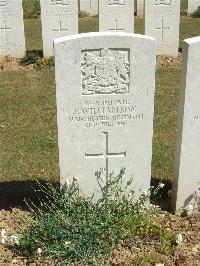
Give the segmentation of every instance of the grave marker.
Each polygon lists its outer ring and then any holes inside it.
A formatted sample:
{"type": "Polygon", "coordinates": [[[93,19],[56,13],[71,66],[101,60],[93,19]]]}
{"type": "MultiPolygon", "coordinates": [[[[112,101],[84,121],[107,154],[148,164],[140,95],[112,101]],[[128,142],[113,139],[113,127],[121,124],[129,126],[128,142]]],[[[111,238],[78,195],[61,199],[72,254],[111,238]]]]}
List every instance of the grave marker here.
{"type": "Polygon", "coordinates": [[[25,53],[25,48],[24,29],[23,18],[22,1],[20,0],[0,0],[0,55],[10,55],[16,57],[22,57],[25,53]]]}
{"type": "Polygon", "coordinates": [[[89,15],[93,16],[98,15],[99,9],[99,0],[80,0],[80,10],[83,11],[87,12],[89,15]]]}
{"type": "Polygon", "coordinates": [[[67,35],[74,34],[78,33],[78,5],[77,1],[71,0],[40,0],[41,8],[42,33],[43,41],[43,52],[44,56],[53,56],[53,39],[60,37],[67,35]]]}
{"type": "Polygon", "coordinates": [[[200,0],[188,0],[188,13],[190,14],[197,10],[198,6],[200,6],[200,0]]]}
{"type": "Polygon", "coordinates": [[[173,208],[176,212],[181,208],[188,208],[192,211],[200,211],[200,190],[198,191],[200,187],[200,114],[200,72],[200,37],[197,37],[184,40],[183,52],[182,73],[178,118],[177,137],[175,163],[175,177],[173,185],[173,208]]]}
{"type": "Polygon", "coordinates": [[[102,0],[100,1],[99,2],[99,31],[124,32],[134,32],[134,1],[132,0],[102,0]]]}
{"type": "Polygon", "coordinates": [[[90,196],[99,189],[95,175],[96,171],[103,169],[103,178],[105,183],[112,170],[117,175],[123,166],[127,169],[123,181],[128,181],[132,176],[134,181],[134,189],[138,196],[140,188],[144,191],[149,190],[151,174],[152,136],[153,126],[153,113],[155,78],[155,42],[153,38],[141,35],[122,33],[105,33],[91,33],[69,36],[57,39],[54,41],[55,57],[57,102],[57,116],[59,151],[59,158],[61,185],[74,176],[77,177],[84,192],[90,196]]]}
{"type": "Polygon", "coordinates": [[[145,34],[154,37],[157,41],[157,54],[162,54],[176,56],[178,55],[179,37],[180,10],[180,0],[145,0],[145,34]]]}
{"type": "Polygon", "coordinates": [[[136,13],[138,17],[143,17],[144,9],[144,0],[136,0],[137,4],[137,12],[136,13]]]}

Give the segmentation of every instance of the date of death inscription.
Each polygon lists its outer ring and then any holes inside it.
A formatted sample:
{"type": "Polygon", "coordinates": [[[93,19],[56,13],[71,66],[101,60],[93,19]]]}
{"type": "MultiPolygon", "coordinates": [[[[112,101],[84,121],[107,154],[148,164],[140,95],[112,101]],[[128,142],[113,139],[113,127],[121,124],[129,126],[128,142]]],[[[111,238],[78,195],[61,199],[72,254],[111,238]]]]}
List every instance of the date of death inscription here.
{"type": "Polygon", "coordinates": [[[74,108],[71,112],[67,114],[67,122],[71,124],[71,123],[76,124],[80,124],[87,128],[98,127],[122,127],[127,126],[130,121],[137,120],[144,120],[145,116],[144,113],[138,111],[137,106],[133,104],[127,99],[123,100],[119,99],[113,100],[94,100],[96,101],[89,100],[85,100],[81,107],[74,108]]]}

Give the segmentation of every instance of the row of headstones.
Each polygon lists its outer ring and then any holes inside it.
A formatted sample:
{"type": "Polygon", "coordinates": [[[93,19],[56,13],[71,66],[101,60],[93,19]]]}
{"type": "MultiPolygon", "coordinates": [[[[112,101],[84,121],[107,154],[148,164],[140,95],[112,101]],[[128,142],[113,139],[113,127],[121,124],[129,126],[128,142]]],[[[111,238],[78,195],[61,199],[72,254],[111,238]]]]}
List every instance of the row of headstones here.
{"type": "MultiPolygon", "coordinates": [[[[198,6],[200,6],[200,0],[188,0],[187,3],[187,10],[188,14],[190,14],[197,10],[198,6]]],[[[144,11],[144,1],[146,0],[136,0],[135,4],[136,6],[136,15],[139,17],[143,17],[144,11]]],[[[161,2],[166,2],[163,0],[161,0],[161,2]]],[[[86,0],[87,3],[90,0],[86,0]]],[[[172,0],[167,1],[169,2],[172,0]]],[[[98,12],[98,10],[95,11],[98,12]]],[[[89,8],[88,11],[89,13],[89,8]]],[[[96,1],[94,0],[92,0],[94,1],[96,1]]],[[[85,2],[84,0],[83,2],[85,2]]],[[[96,0],[97,1],[99,0],[96,0]]]]}
{"type": "MultiPolygon", "coordinates": [[[[99,0],[80,0],[80,10],[87,12],[90,15],[98,15],[99,13],[99,0]]],[[[134,8],[135,12],[138,17],[143,17],[144,11],[144,0],[135,0],[134,3],[134,8]]],[[[187,10],[189,14],[195,12],[193,11],[197,10],[198,6],[200,6],[200,0],[188,0],[187,5],[187,10]]],[[[162,2],[166,2],[163,0],[159,1],[162,2]]],[[[168,2],[169,4],[170,0],[168,2]]]]}
{"type": "MultiPolygon", "coordinates": [[[[146,0],[145,5],[145,34],[154,37],[157,41],[157,54],[165,54],[177,56],[178,52],[179,38],[180,6],[180,0],[146,0]]],[[[53,39],[67,35],[76,34],[78,33],[78,1],[72,0],[40,0],[41,8],[42,31],[43,41],[43,52],[44,56],[49,56],[53,55],[53,39]]],[[[0,0],[0,10],[1,14],[0,21],[0,55],[11,54],[9,55],[20,57],[24,55],[25,49],[24,30],[22,4],[22,0],[0,0]]],[[[99,3],[99,31],[122,32],[134,32],[134,0],[101,0],[99,3]]]]}
{"type": "MultiPolygon", "coordinates": [[[[82,190],[87,196],[98,197],[99,186],[103,187],[110,174],[114,169],[114,175],[118,174],[122,168],[127,168],[123,177],[124,184],[133,177],[133,187],[136,197],[143,191],[148,191],[150,186],[153,125],[154,95],[155,85],[156,47],[155,39],[144,35],[121,33],[116,34],[102,32],[98,33],[88,33],[61,38],[54,40],[57,102],[57,115],[60,171],[61,184],[69,183],[70,178],[77,177],[82,190]],[[95,171],[102,169],[95,177],[95,171]]],[[[176,153],[175,176],[172,193],[172,206],[175,211],[186,209],[190,211],[200,211],[200,104],[200,67],[200,37],[184,40],[183,55],[182,76],[178,117],[178,123],[176,153]]]]}

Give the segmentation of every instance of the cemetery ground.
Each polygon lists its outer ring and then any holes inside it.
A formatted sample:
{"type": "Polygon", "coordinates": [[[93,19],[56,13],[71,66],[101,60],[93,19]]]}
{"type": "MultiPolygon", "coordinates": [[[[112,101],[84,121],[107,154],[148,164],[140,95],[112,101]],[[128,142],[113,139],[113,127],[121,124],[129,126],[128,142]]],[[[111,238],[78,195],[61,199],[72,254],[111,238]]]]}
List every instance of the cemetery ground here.
{"type": "MultiPolygon", "coordinates": [[[[2,138],[1,158],[2,162],[0,177],[1,184],[0,189],[1,193],[0,198],[0,228],[5,228],[10,236],[20,233],[32,223],[31,213],[24,207],[21,200],[25,196],[29,197],[29,192],[33,193],[30,187],[35,185],[37,179],[45,181],[49,178],[53,181],[59,181],[56,123],[55,85],[54,70],[53,66],[49,66],[49,61],[40,60],[36,69],[34,65],[22,66],[17,60],[7,57],[0,60],[0,81],[2,105],[0,127],[2,138]],[[10,211],[9,207],[17,207],[21,205],[23,210],[13,208],[10,211]]],[[[127,245],[119,244],[104,263],[103,265],[153,265],[160,263],[166,265],[200,265],[200,215],[191,215],[184,217],[175,216],[157,209],[157,217],[154,221],[157,232],[153,235],[144,233],[143,237],[138,238],[133,250],[127,245]],[[182,234],[183,239],[182,243],[175,245],[175,235],[167,232],[168,231],[182,234]]],[[[159,203],[167,210],[169,201],[168,192],[171,188],[171,181],[173,177],[173,169],[176,128],[176,119],[181,66],[181,53],[178,58],[159,56],[157,60],[155,108],[153,150],[152,175],[156,184],[160,180],[165,183],[159,203]]],[[[40,56],[42,47],[40,21],[36,20],[25,20],[25,25],[27,48],[40,56]]],[[[200,19],[181,17],[180,48],[184,38],[200,35],[200,19]]],[[[0,265],[23,265],[25,259],[14,256],[13,249],[6,245],[0,245],[0,265]]],[[[80,19],[79,27],[81,32],[98,31],[98,20],[93,18],[80,19]]],[[[135,27],[137,33],[142,33],[142,20],[137,18],[135,27]]],[[[45,261],[40,262],[43,256],[39,256],[37,261],[31,265],[45,265],[45,261]]],[[[56,265],[53,261],[46,265],[56,265]]]]}

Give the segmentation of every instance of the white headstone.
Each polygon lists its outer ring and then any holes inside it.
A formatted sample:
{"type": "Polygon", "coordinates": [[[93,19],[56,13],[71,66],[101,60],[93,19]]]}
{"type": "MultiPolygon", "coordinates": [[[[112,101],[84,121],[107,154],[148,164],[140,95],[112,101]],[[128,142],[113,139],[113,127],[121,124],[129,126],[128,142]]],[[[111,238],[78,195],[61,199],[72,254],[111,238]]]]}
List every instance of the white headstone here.
{"type": "Polygon", "coordinates": [[[0,55],[10,55],[16,57],[22,57],[25,53],[25,47],[24,28],[23,17],[22,0],[0,0],[0,55]]]}
{"type": "Polygon", "coordinates": [[[104,169],[104,181],[112,171],[117,175],[122,167],[126,167],[125,182],[133,176],[134,184],[134,189],[136,193],[141,189],[146,191],[150,186],[151,170],[152,143],[155,75],[155,40],[150,37],[134,34],[101,32],[103,33],[89,33],[65,37],[55,40],[54,46],[55,52],[56,83],[57,99],[57,120],[58,128],[59,160],[61,181],[62,185],[71,177],[77,177],[84,192],[90,196],[99,189],[95,174],[97,170],[104,169]]]}
{"type": "Polygon", "coordinates": [[[200,0],[188,0],[188,13],[190,13],[190,14],[197,10],[198,6],[200,6],[200,0]]]}
{"type": "Polygon", "coordinates": [[[178,119],[177,139],[176,150],[175,177],[173,189],[173,208],[177,211],[181,208],[189,208],[194,211],[200,210],[200,189],[198,193],[198,188],[200,188],[200,103],[200,37],[197,37],[184,40],[183,52],[182,75],[178,119]]]}
{"type": "Polygon", "coordinates": [[[77,1],[73,0],[40,0],[41,10],[42,29],[43,45],[43,52],[44,56],[53,56],[53,39],[64,36],[78,33],[78,5],[77,1]]]}
{"type": "Polygon", "coordinates": [[[179,39],[179,34],[180,12],[180,0],[145,0],[145,34],[154,37],[157,41],[157,54],[162,54],[176,56],[178,55],[179,39]]]}
{"type": "Polygon", "coordinates": [[[99,6],[99,0],[80,0],[80,10],[83,11],[87,12],[89,15],[93,16],[98,14],[99,6]]]}
{"type": "Polygon", "coordinates": [[[137,2],[137,12],[136,13],[138,17],[143,17],[144,9],[144,0],[136,0],[137,2]]]}
{"type": "Polygon", "coordinates": [[[100,1],[99,2],[99,31],[121,32],[134,32],[134,1],[132,0],[102,0],[100,1]]]}

